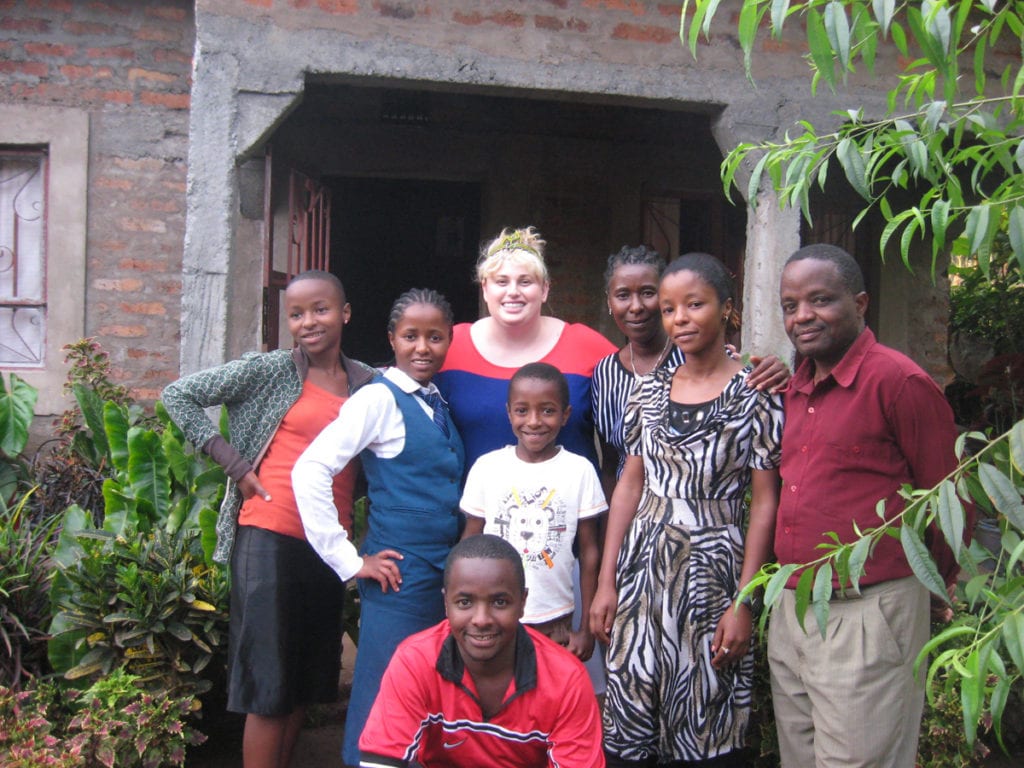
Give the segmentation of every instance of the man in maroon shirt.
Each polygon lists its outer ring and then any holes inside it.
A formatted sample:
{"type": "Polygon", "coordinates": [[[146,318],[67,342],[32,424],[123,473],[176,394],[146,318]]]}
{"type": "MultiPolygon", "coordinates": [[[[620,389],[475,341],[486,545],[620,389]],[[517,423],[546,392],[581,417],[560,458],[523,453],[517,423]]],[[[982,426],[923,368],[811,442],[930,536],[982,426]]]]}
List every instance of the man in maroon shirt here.
{"type": "MultiPolygon", "coordinates": [[[[821,556],[820,544],[834,531],[844,543],[856,540],[856,531],[878,526],[876,504],[883,498],[889,518],[904,508],[898,492],[903,484],[926,489],[938,484],[955,466],[953,413],[935,382],[907,356],[879,344],[864,322],[868,301],[861,271],[849,253],[830,245],[812,245],[799,250],[788,259],[781,279],[781,302],[787,334],[804,360],[791,381],[785,396],[786,415],[780,472],[783,484],[776,525],[775,552],[780,564],[811,562],[821,556]]],[[[868,559],[858,592],[841,592],[836,580],[825,638],[808,619],[806,633],[796,621],[794,606],[795,575],[772,617],[768,644],[773,698],[783,768],[826,766],[914,767],[924,688],[913,679],[912,665],[929,634],[929,594],[912,573],[898,539],[883,536],[868,559]]],[[[948,587],[954,585],[958,566],[939,532],[932,531],[928,541],[948,587]]]]}

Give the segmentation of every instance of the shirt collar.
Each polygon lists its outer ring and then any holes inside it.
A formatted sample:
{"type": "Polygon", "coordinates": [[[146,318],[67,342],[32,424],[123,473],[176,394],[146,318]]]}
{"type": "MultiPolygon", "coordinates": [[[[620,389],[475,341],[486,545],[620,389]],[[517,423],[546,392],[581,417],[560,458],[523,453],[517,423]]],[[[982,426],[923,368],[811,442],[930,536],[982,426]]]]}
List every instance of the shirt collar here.
{"type": "MultiPolygon", "coordinates": [[[[517,629],[514,662],[514,678],[516,690],[514,697],[537,687],[537,666],[536,649],[532,640],[523,625],[519,624],[517,629]]],[[[450,632],[443,643],[436,664],[437,671],[443,678],[461,687],[465,672],[465,666],[454,637],[450,632]]]]}
{"type": "Polygon", "coordinates": [[[439,393],[436,385],[432,382],[425,386],[422,386],[406,373],[396,367],[393,366],[386,369],[383,375],[396,385],[402,391],[408,394],[424,393],[428,394],[433,393],[439,393]]]}
{"type": "MultiPolygon", "coordinates": [[[[852,385],[870,348],[878,343],[871,329],[865,326],[840,360],[834,367],[827,378],[832,378],[840,386],[847,388],[852,385]]],[[[801,364],[792,378],[790,386],[795,390],[805,393],[811,392],[814,388],[814,361],[806,358],[801,364]]]]}
{"type": "MultiPolygon", "coordinates": [[[[339,357],[348,379],[350,393],[372,380],[375,374],[374,370],[365,365],[346,357],[342,352],[339,357]]],[[[296,345],[291,351],[292,359],[299,373],[301,379],[305,382],[310,365],[308,354],[301,346],[296,345]]]]}

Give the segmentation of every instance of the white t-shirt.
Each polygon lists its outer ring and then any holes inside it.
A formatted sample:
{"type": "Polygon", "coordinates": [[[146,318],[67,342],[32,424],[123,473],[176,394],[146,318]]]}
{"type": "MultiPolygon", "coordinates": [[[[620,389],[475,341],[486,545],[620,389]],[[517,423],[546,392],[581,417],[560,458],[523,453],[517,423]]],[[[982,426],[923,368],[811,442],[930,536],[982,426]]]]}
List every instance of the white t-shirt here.
{"type": "Polygon", "coordinates": [[[596,471],[588,460],[561,447],[553,458],[543,462],[527,463],[518,458],[512,445],[482,455],[474,464],[468,475],[460,505],[465,514],[485,519],[484,532],[500,536],[513,545],[523,558],[528,593],[523,623],[538,624],[572,613],[574,606],[572,571],[574,560],[572,549],[579,519],[594,517],[608,508],[596,471]]]}

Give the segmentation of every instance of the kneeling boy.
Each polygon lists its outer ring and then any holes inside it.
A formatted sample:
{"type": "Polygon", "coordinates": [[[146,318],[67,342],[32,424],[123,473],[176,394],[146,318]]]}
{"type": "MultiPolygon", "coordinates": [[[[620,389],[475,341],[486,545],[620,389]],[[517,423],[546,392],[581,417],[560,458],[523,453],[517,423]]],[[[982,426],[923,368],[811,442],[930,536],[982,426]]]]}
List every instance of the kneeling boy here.
{"type": "Polygon", "coordinates": [[[520,624],[527,593],[521,557],[508,543],[495,535],[482,535],[463,540],[450,552],[443,577],[447,620],[402,642],[391,661],[359,743],[363,768],[406,766],[469,768],[500,766],[507,768],[602,768],[601,729],[595,696],[584,666],[565,649],[533,630],[520,624]]]}

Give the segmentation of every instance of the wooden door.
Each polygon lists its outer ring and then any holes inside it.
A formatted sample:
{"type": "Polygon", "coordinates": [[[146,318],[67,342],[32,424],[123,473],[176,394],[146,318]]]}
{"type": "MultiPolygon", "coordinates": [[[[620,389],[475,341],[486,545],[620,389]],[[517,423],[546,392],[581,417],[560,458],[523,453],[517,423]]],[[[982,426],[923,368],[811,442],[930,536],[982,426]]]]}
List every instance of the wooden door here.
{"type": "Polygon", "coordinates": [[[316,176],[292,167],[282,168],[275,177],[272,147],[268,146],[266,154],[264,208],[262,348],[266,351],[280,348],[280,316],[282,295],[290,280],[297,274],[312,269],[329,271],[330,243],[331,192],[316,176]],[[275,261],[274,245],[275,183],[276,178],[287,184],[287,253],[282,265],[275,261]]]}

